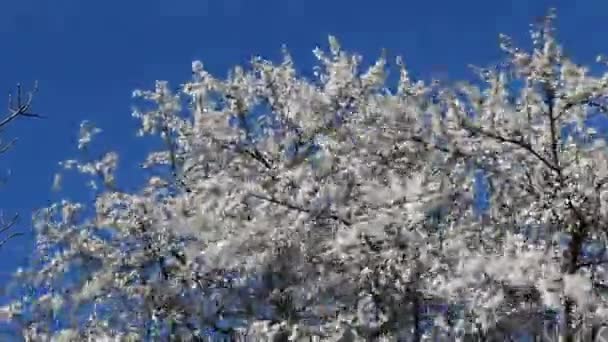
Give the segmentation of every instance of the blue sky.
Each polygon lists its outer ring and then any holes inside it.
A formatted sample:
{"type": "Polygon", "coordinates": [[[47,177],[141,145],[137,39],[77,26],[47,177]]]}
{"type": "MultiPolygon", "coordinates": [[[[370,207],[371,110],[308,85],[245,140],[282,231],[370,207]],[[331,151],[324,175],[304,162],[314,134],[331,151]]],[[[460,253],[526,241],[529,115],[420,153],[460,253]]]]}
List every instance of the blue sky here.
{"type": "Polygon", "coordinates": [[[192,60],[199,59],[216,75],[224,76],[230,66],[247,62],[253,54],[274,59],[279,58],[281,45],[286,44],[301,69],[309,71],[313,61],[312,49],[319,45],[325,47],[328,34],[336,35],[346,49],[362,53],[368,63],[378,56],[382,48],[386,48],[391,56],[402,55],[414,75],[421,77],[470,78],[468,64],[487,65],[501,58],[496,36],[502,32],[513,36],[516,42],[527,45],[529,24],[552,6],[557,6],[559,35],[567,50],[578,62],[591,64],[598,53],[608,53],[606,20],[608,16],[608,2],[600,0],[568,1],[519,0],[515,1],[471,1],[323,0],[121,0],[92,1],[72,0],[20,0],[0,2],[0,93],[7,92],[18,82],[28,87],[34,80],[39,80],[40,92],[35,101],[35,110],[49,117],[45,120],[20,120],[4,132],[4,138],[18,137],[19,141],[12,151],[0,157],[0,171],[11,170],[8,183],[0,189],[0,206],[8,216],[18,212],[22,218],[17,229],[27,235],[13,240],[0,251],[0,284],[17,266],[25,264],[32,245],[31,212],[59,197],[49,191],[59,161],[76,155],[76,136],[79,123],[85,119],[91,120],[105,131],[97,142],[98,146],[119,151],[124,169],[120,183],[132,186],[136,185],[135,169],[149,143],[135,137],[136,121],[131,118],[132,89],[153,87],[156,79],[169,80],[174,86],[189,79],[192,60]]]}

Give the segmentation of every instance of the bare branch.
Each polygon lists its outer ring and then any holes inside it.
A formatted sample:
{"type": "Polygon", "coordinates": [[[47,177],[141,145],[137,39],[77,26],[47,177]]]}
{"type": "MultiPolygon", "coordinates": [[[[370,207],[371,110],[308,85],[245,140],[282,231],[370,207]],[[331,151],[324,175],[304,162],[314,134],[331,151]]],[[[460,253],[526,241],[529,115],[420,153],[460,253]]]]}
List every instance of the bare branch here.
{"type": "Polygon", "coordinates": [[[6,238],[1,241],[0,242],[0,247],[1,247],[10,240],[15,237],[21,236],[25,234],[18,232],[14,232],[16,233],[13,233],[6,238]]]}
{"type": "MultiPolygon", "coordinates": [[[[0,120],[0,129],[6,126],[18,117],[22,116],[26,117],[43,118],[43,116],[35,113],[30,112],[34,96],[38,89],[37,81],[35,82],[32,90],[25,95],[25,100],[21,85],[22,84],[17,84],[16,97],[16,104],[13,100],[11,94],[9,94],[8,105],[8,114],[4,119],[0,120]]],[[[19,216],[16,214],[10,221],[0,228],[0,234],[4,234],[14,226],[18,220],[19,216]]],[[[3,153],[9,150],[15,143],[18,139],[12,139],[11,141],[0,146],[0,153],[3,153]]],[[[9,235],[0,242],[0,247],[13,238],[24,234],[17,232],[9,235]]]]}
{"type": "Polygon", "coordinates": [[[17,100],[16,104],[13,103],[11,94],[9,94],[9,104],[8,108],[9,114],[5,118],[0,121],[0,129],[15,119],[20,116],[42,118],[45,116],[30,112],[34,95],[38,91],[37,82],[34,86],[34,89],[27,94],[27,99],[24,103],[22,100],[22,91],[20,83],[17,86],[17,100]]]}
{"type": "Polygon", "coordinates": [[[15,225],[18,220],[19,216],[18,214],[15,214],[11,220],[11,221],[7,223],[4,227],[0,228],[0,234],[3,233],[15,225]]]}
{"type": "Polygon", "coordinates": [[[0,153],[3,153],[7,151],[14,146],[14,145],[17,140],[18,139],[14,138],[8,143],[4,144],[1,146],[0,147],[0,153]]]}

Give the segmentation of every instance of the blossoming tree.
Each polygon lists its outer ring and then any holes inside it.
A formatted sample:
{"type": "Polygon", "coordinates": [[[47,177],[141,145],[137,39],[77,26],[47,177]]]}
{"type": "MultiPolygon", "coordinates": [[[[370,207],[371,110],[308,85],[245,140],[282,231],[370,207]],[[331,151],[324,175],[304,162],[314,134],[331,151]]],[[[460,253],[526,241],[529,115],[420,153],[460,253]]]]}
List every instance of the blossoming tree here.
{"type": "MultiPolygon", "coordinates": [[[[89,175],[97,198],[92,208],[65,200],[40,211],[35,217],[38,262],[16,276],[19,281],[45,291],[38,295],[23,296],[4,309],[23,325],[25,335],[34,340],[78,340],[103,337],[124,340],[207,340],[210,332],[229,340],[304,340],[345,341],[370,340],[504,340],[522,332],[546,338],[547,322],[559,322],[558,335],[563,341],[573,341],[576,329],[597,329],[608,317],[604,291],[608,164],[605,143],[587,123],[588,117],[607,114],[608,76],[595,77],[566,57],[554,37],[551,14],[532,30],[533,50],[516,49],[505,35],[500,40],[507,59],[498,67],[478,69],[479,81],[450,84],[414,82],[401,59],[396,60],[400,77],[396,86],[386,85],[387,60],[384,55],[362,72],[360,56],[346,53],[332,36],[329,51],[314,50],[319,62],[312,80],[299,76],[287,51],[279,65],[256,57],[248,68],[235,67],[225,80],[210,75],[199,61],[192,63],[193,79],[174,93],[164,81],[150,91],[138,91],[133,95],[152,103],[152,108],[136,110],[134,116],[142,121],[140,135],[158,135],[166,148],[149,154],[142,165],[151,176],[139,192],[122,191],[114,178],[119,155],[111,151],[98,160],[67,160],[62,167],[89,175]],[[485,212],[476,205],[480,192],[487,194],[489,204],[485,212]]],[[[80,148],[85,148],[99,131],[86,122],[81,129],[80,148]]]]}

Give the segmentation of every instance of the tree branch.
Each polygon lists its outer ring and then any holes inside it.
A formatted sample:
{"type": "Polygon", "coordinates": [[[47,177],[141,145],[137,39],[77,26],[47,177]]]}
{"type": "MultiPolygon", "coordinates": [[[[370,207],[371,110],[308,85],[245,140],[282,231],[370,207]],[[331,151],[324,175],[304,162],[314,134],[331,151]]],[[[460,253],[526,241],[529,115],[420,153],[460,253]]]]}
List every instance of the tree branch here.
{"type": "MultiPolygon", "coordinates": [[[[269,197],[257,194],[251,193],[250,192],[249,196],[259,199],[267,201],[290,209],[309,214],[312,213],[312,210],[290,203],[286,201],[280,200],[273,197],[269,197]]],[[[330,213],[325,216],[327,217],[340,222],[349,227],[352,223],[348,220],[339,216],[334,213],[330,213]]]]}
{"type": "Polygon", "coordinates": [[[34,94],[38,91],[37,83],[36,83],[33,90],[28,93],[27,100],[24,102],[22,102],[22,92],[20,83],[17,86],[17,103],[13,105],[12,97],[13,96],[9,95],[9,103],[8,110],[10,114],[0,121],[0,128],[5,126],[15,119],[20,116],[42,118],[44,116],[37,114],[29,112],[33,99],[34,94]]]}
{"type": "Polygon", "coordinates": [[[598,260],[586,262],[577,263],[577,268],[588,267],[595,266],[608,263],[608,259],[600,259],[602,260],[598,260]]]}
{"type": "Polygon", "coordinates": [[[558,166],[554,165],[551,161],[544,157],[538,152],[528,143],[520,139],[516,139],[505,137],[495,133],[485,130],[481,128],[465,122],[464,127],[471,131],[504,143],[509,143],[517,146],[527,151],[539,160],[550,169],[555,172],[559,174],[561,171],[558,166]]]}
{"type": "Polygon", "coordinates": [[[6,238],[1,241],[0,242],[0,247],[1,247],[11,239],[15,237],[24,235],[25,234],[18,232],[14,232],[16,233],[13,233],[6,238]]]}
{"type": "MultiPolygon", "coordinates": [[[[243,103],[239,99],[235,97],[230,94],[227,94],[226,97],[228,100],[235,101],[236,109],[236,114],[240,124],[240,128],[244,130],[247,138],[251,134],[245,118],[245,109],[243,103]]],[[[262,164],[268,169],[272,169],[272,166],[255,145],[253,145],[252,150],[246,149],[242,149],[240,150],[262,164]]]]}
{"type": "Polygon", "coordinates": [[[17,214],[15,214],[9,223],[4,226],[5,227],[0,228],[0,234],[1,234],[8,230],[15,225],[19,217],[19,215],[17,214]]]}

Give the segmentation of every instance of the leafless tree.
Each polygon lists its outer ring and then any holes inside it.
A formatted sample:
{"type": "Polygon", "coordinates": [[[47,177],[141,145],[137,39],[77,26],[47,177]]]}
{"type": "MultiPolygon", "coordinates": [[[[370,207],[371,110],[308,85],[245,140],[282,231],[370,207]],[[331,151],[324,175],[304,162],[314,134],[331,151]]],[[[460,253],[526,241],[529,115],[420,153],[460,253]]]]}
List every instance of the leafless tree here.
{"type": "MultiPolygon", "coordinates": [[[[0,133],[3,133],[5,128],[9,126],[13,122],[20,117],[37,118],[41,118],[44,116],[31,112],[34,95],[37,93],[38,88],[37,81],[31,90],[24,93],[21,84],[17,84],[15,97],[12,93],[9,93],[7,113],[1,121],[0,119],[0,133]]],[[[8,221],[4,217],[0,217],[0,247],[13,238],[23,234],[19,232],[9,232],[15,225],[19,218],[18,214],[14,214],[8,221]]],[[[0,141],[0,154],[5,153],[14,146],[16,139],[12,139],[7,142],[0,141]]]]}

